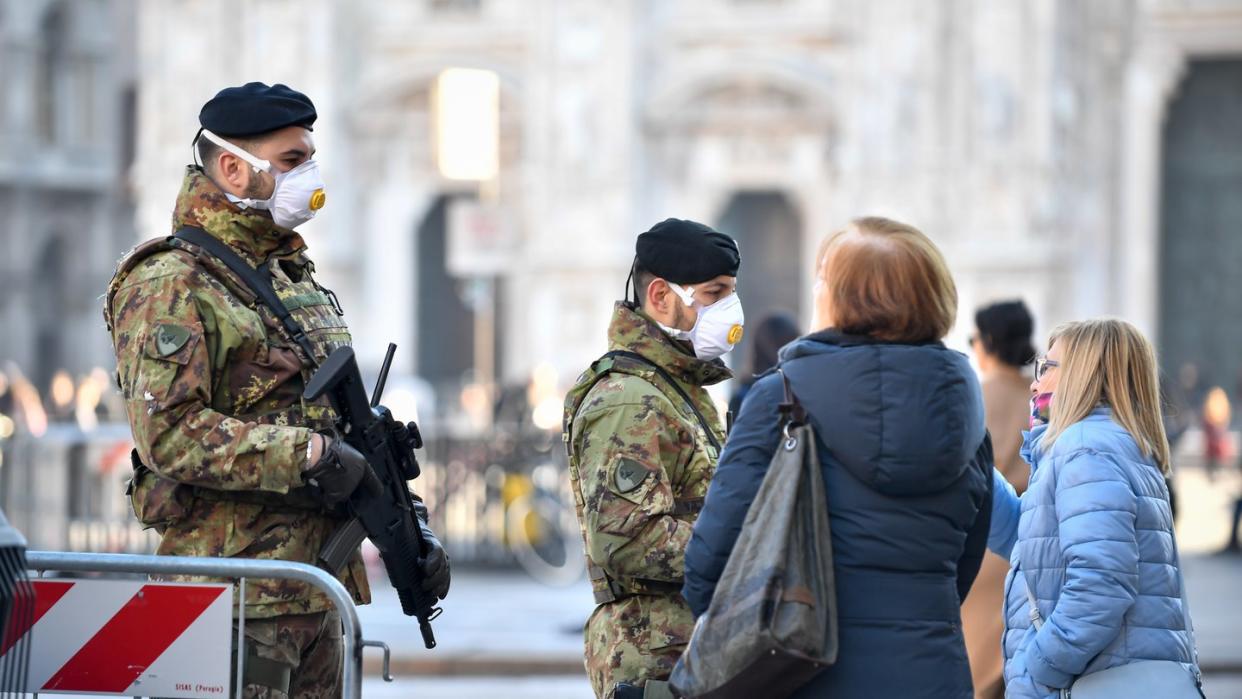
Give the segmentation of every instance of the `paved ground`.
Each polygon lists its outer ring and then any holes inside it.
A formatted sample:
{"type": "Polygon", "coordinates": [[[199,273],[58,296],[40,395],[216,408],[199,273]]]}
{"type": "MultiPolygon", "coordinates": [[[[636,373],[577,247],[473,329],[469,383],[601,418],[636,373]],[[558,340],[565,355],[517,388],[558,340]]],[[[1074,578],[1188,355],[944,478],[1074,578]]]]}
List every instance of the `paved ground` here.
{"type": "Polygon", "coordinates": [[[366,699],[480,699],[493,697],[500,699],[588,699],[594,696],[584,677],[566,676],[542,676],[538,677],[436,677],[403,679],[393,683],[385,683],[377,678],[368,678],[364,683],[362,696],[366,699]]]}
{"type": "Polygon", "coordinates": [[[1210,699],[1242,699],[1242,555],[1216,555],[1228,539],[1228,525],[1234,499],[1242,492],[1242,478],[1237,471],[1222,474],[1210,481],[1201,469],[1187,467],[1179,472],[1176,479],[1180,508],[1178,525],[1179,543],[1186,558],[1185,569],[1193,619],[1196,626],[1201,662],[1206,672],[1205,688],[1210,699]]]}
{"type": "MultiPolygon", "coordinates": [[[[364,695],[369,699],[416,697],[420,699],[462,699],[493,696],[520,699],[575,699],[591,695],[581,667],[581,627],[593,607],[589,587],[583,580],[569,588],[549,588],[520,573],[462,569],[456,571],[443,616],[434,623],[440,647],[431,652],[423,649],[415,622],[404,616],[385,578],[374,581],[375,603],[359,610],[365,637],[386,642],[393,648],[396,683],[385,683],[378,677],[380,653],[368,649],[364,695]]],[[[1235,495],[1242,487],[1242,476],[1227,473],[1210,482],[1198,469],[1187,469],[1177,477],[1183,513],[1179,520],[1179,541],[1185,556],[1185,571],[1210,699],[1242,699],[1242,556],[1213,555],[1226,541],[1227,518],[1235,495]]]]}
{"type": "MultiPolygon", "coordinates": [[[[368,649],[367,698],[417,696],[421,699],[450,699],[489,696],[561,698],[590,696],[590,690],[581,672],[581,627],[593,607],[589,587],[584,580],[569,588],[547,588],[519,572],[457,570],[443,616],[435,622],[439,647],[432,652],[422,648],[415,625],[403,615],[385,580],[375,581],[376,603],[360,611],[366,638],[388,642],[393,648],[397,683],[385,684],[377,677],[379,654],[368,649]]],[[[1212,699],[1242,699],[1242,556],[1213,556],[1226,539],[1227,517],[1235,493],[1242,489],[1242,477],[1228,473],[1210,482],[1199,469],[1187,469],[1178,476],[1182,512],[1179,522],[1179,539],[1186,558],[1186,575],[1204,668],[1209,672],[1206,685],[1212,699]]]]}
{"type": "MultiPolygon", "coordinates": [[[[428,652],[423,646],[415,620],[402,614],[398,600],[385,579],[373,583],[373,604],[359,610],[365,637],[387,643],[392,647],[396,669],[442,674],[519,674],[525,664],[543,674],[581,671],[582,627],[594,606],[589,585],[584,581],[568,588],[549,588],[518,572],[456,570],[448,598],[443,603],[444,613],[433,623],[439,647],[428,652]]],[[[368,650],[369,660],[378,661],[380,653],[368,650]]]]}
{"type": "Polygon", "coordinates": [[[1204,688],[1207,696],[1211,699],[1242,699],[1242,675],[1209,675],[1205,680],[1204,688]]]}
{"type": "Polygon", "coordinates": [[[365,638],[387,642],[393,648],[395,683],[384,683],[378,678],[380,653],[367,649],[367,678],[363,693],[366,698],[472,699],[478,697],[511,697],[515,699],[574,699],[593,696],[582,669],[582,626],[593,608],[590,586],[584,581],[568,588],[550,588],[519,572],[456,571],[443,615],[433,623],[439,647],[430,651],[424,649],[416,625],[404,615],[386,580],[377,580],[373,588],[375,603],[359,610],[365,638]]]}
{"type": "MultiPolygon", "coordinates": [[[[396,653],[398,682],[387,685],[371,674],[363,695],[371,698],[417,696],[421,699],[450,699],[489,696],[565,698],[589,696],[590,690],[581,672],[580,628],[591,608],[588,586],[557,590],[545,588],[517,574],[487,574],[463,572],[455,581],[443,616],[435,624],[440,647],[433,651],[423,650],[415,628],[381,587],[378,603],[361,614],[366,637],[390,643],[396,653]]],[[[1203,665],[1208,674],[1206,686],[1212,699],[1242,699],[1242,606],[1236,602],[1242,589],[1242,556],[1187,555],[1186,572],[1203,665]]],[[[378,653],[368,650],[369,670],[377,672],[378,653]]]]}

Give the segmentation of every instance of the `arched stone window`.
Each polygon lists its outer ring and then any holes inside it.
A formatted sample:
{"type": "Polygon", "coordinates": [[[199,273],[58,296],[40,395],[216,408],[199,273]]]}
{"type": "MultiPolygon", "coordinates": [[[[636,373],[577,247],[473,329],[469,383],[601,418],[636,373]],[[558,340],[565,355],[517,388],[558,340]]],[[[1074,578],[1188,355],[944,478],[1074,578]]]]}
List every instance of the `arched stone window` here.
{"type": "MultiPolygon", "coordinates": [[[[801,212],[784,192],[773,190],[743,190],[732,193],[715,226],[738,242],[743,261],[738,280],[738,293],[744,304],[749,328],[758,326],[760,320],[775,312],[801,318],[803,310],[802,274],[807,266],[802,256],[803,218],[801,212]]],[[[747,377],[751,369],[754,337],[750,332],[729,359],[740,377],[747,377]]]]}
{"type": "Polygon", "coordinates": [[[40,24],[33,88],[35,92],[35,131],[40,141],[47,144],[53,144],[61,140],[62,133],[64,84],[67,60],[67,34],[66,11],[63,3],[55,3],[46,12],[40,24]]]}
{"type": "Polygon", "coordinates": [[[482,0],[430,0],[429,6],[432,11],[438,13],[477,13],[481,10],[482,4],[482,0]]]}
{"type": "Polygon", "coordinates": [[[36,355],[33,378],[41,390],[46,387],[55,371],[65,367],[65,344],[68,325],[66,321],[68,276],[66,266],[69,252],[62,235],[53,235],[47,238],[36,261],[30,308],[33,314],[36,355]]]}
{"type": "Polygon", "coordinates": [[[1237,126],[1242,120],[1242,59],[1216,58],[1189,61],[1186,76],[1170,103],[1162,139],[1159,270],[1160,274],[1160,354],[1166,374],[1176,377],[1185,365],[1195,365],[1203,390],[1220,385],[1236,398],[1242,394],[1242,329],[1236,321],[1242,311],[1242,297],[1238,293],[1238,270],[1242,262],[1242,238],[1239,234],[1242,206],[1237,193],[1242,190],[1242,144],[1237,137],[1237,126]]]}

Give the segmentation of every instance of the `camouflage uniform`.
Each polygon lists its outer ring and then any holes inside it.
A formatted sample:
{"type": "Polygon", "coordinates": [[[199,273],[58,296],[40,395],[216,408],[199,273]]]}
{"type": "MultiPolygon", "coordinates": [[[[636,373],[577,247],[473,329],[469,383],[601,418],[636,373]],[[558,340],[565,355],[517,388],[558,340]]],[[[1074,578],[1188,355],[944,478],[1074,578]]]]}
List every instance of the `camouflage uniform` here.
{"type": "MultiPolygon", "coordinates": [[[[565,428],[573,493],[598,605],[585,627],[585,666],[597,697],[610,697],[617,681],[643,685],[648,679],[667,680],[693,629],[693,616],[680,593],[683,577],[683,556],[718,457],[699,419],[676,391],[648,365],[621,358],[603,358],[584,374],[566,399],[565,428]]],[[[688,345],[672,339],[639,310],[619,302],[609,330],[610,349],[634,352],[657,364],[676,379],[710,423],[717,444],[725,440],[718,413],[704,387],[731,378],[731,372],[719,361],[706,362],[693,356],[688,345]]]]}
{"type": "MultiPolygon", "coordinates": [[[[312,370],[297,345],[247,286],[215,258],[184,241],[161,238],[142,244],[123,259],[109,286],[104,312],[117,355],[117,374],[141,463],[131,487],[135,510],[145,524],[157,524],[163,536],[156,553],[167,555],[275,559],[313,564],[320,547],[343,520],[324,509],[301,479],[311,433],[329,427],[334,415],[325,401],[309,404],[301,396],[312,370]]],[[[265,212],[238,209],[199,169],[190,167],[178,198],[172,227],[197,226],[226,243],[250,264],[270,268],[275,291],[305,330],[321,363],[332,350],[352,340],[333,294],[316,283],[303,239],[294,231],[276,226],[265,212]]],[[[296,615],[322,616],[333,607],[324,594],[302,582],[251,578],[246,585],[247,622],[296,615]]],[[[369,603],[369,589],[359,552],[339,575],[357,603],[369,603]]]]}
{"type": "MultiPolygon", "coordinates": [[[[266,686],[248,685],[245,694],[249,699],[340,699],[342,692],[342,647],[339,629],[341,621],[338,613],[334,610],[312,614],[289,615],[257,620],[248,620],[245,625],[248,651],[247,663],[252,669],[257,662],[272,661],[286,667],[299,668],[291,678],[288,693],[266,686]]],[[[235,625],[233,637],[237,639],[235,625]]]]}

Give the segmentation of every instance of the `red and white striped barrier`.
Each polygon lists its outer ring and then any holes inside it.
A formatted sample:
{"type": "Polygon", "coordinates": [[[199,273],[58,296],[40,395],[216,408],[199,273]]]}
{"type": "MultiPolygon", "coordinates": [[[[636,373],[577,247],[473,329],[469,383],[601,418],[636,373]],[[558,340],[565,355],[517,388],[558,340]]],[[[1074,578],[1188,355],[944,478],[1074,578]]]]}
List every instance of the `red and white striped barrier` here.
{"type": "Polygon", "coordinates": [[[93,693],[188,698],[229,696],[232,614],[231,586],[226,584],[182,584],[103,580],[34,580],[36,600],[32,626],[19,629],[13,622],[0,639],[0,665],[21,637],[30,633],[30,670],[26,691],[44,693],[93,693]]]}

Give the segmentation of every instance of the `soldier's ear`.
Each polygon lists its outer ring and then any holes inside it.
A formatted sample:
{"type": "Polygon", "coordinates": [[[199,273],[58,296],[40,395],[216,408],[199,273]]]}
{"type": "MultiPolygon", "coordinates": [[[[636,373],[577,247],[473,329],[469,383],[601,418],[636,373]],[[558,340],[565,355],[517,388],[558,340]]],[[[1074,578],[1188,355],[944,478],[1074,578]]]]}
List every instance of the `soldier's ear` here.
{"type": "Polygon", "coordinates": [[[672,291],[665,279],[655,278],[648,286],[644,296],[647,308],[653,310],[662,315],[669,312],[669,304],[672,291]]]}
{"type": "Polygon", "coordinates": [[[216,172],[221,184],[227,185],[230,192],[237,196],[241,196],[245,192],[250,180],[253,175],[250,164],[230,152],[221,149],[216,156],[216,172]]]}

